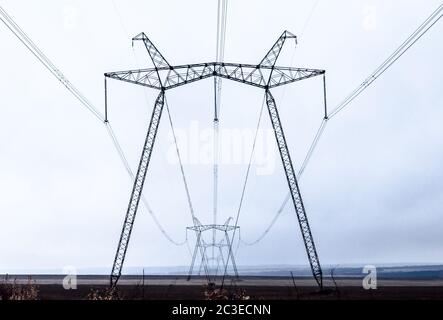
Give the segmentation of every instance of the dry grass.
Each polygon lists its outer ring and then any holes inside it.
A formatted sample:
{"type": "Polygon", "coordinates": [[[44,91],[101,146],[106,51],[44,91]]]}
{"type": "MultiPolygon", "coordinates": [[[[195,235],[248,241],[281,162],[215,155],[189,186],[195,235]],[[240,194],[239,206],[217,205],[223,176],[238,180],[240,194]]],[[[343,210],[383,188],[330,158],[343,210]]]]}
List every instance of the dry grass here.
{"type": "Polygon", "coordinates": [[[216,289],[214,284],[210,282],[206,287],[204,294],[205,294],[205,299],[208,300],[248,300],[251,298],[246,294],[246,290],[238,288],[234,290],[222,289],[216,289]]]}
{"type": "Polygon", "coordinates": [[[87,295],[86,299],[89,300],[121,300],[122,298],[120,294],[116,288],[107,288],[102,290],[96,289],[92,289],[90,293],[87,295]]]}
{"type": "Polygon", "coordinates": [[[0,300],[37,300],[39,295],[39,289],[34,280],[30,276],[26,284],[18,284],[15,278],[12,282],[6,277],[0,284],[0,300]]]}

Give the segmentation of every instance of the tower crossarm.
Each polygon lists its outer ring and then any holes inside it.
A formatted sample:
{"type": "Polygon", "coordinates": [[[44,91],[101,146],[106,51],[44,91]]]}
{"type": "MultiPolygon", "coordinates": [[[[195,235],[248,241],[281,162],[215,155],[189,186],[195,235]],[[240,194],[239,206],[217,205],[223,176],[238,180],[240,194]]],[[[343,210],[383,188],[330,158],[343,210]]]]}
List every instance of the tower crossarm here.
{"type": "Polygon", "coordinates": [[[298,81],[303,80],[325,74],[325,70],[309,69],[300,68],[280,67],[275,67],[269,80],[269,88],[274,88],[283,85],[298,81]]]}
{"type": "Polygon", "coordinates": [[[216,230],[226,232],[232,231],[236,229],[239,229],[240,227],[232,225],[225,225],[227,224],[221,225],[215,224],[212,224],[208,225],[201,225],[197,226],[187,227],[188,230],[190,230],[198,232],[203,232],[211,230],[216,230]]]}
{"type": "Polygon", "coordinates": [[[158,75],[156,69],[152,68],[151,69],[122,71],[106,73],[105,77],[113,79],[143,86],[151,88],[160,90],[162,86],[158,75]]]}
{"type": "Polygon", "coordinates": [[[132,70],[107,73],[104,75],[110,78],[135,84],[160,90],[162,89],[167,90],[214,76],[250,85],[264,89],[268,88],[272,88],[324,74],[325,70],[303,68],[270,66],[230,63],[220,63],[213,62],[207,63],[156,68],[132,70]]]}

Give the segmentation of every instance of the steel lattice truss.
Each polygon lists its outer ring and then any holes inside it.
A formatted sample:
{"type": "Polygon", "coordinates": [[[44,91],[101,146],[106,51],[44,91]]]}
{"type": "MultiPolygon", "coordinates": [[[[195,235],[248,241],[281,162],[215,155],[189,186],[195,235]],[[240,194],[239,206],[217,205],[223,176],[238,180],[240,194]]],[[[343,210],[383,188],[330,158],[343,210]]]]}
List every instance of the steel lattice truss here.
{"type": "MultiPolygon", "coordinates": [[[[286,67],[280,67],[275,65],[285,43],[289,39],[297,40],[296,36],[286,30],[279,38],[258,65],[215,62],[175,66],[171,66],[146,35],[142,33],[133,38],[133,41],[141,41],[145,46],[153,63],[154,68],[105,73],[105,79],[110,78],[160,90],[152,115],[130,199],[111,274],[111,286],[115,286],[119,280],[133,226],[157,132],[164,105],[165,92],[170,89],[211,77],[219,77],[265,89],[267,105],[287,180],[314,278],[320,287],[322,287],[322,271],[300,192],[286,141],[275,101],[270,91],[273,88],[313,77],[326,74],[324,70],[286,67]]],[[[226,228],[221,226],[211,226],[212,230],[217,227],[226,228]]],[[[201,234],[201,230],[196,230],[201,234]]]]}
{"type": "Polygon", "coordinates": [[[321,70],[284,67],[275,67],[256,65],[210,62],[211,63],[185,65],[170,67],[153,68],[109,73],[105,75],[110,78],[136,84],[155,89],[162,90],[167,90],[200,80],[215,76],[255,86],[264,89],[269,88],[273,88],[290,83],[302,80],[322,74],[321,70]]]}
{"type": "MultiPolygon", "coordinates": [[[[207,256],[207,248],[216,248],[222,261],[224,266],[227,266],[227,263],[230,262],[236,279],[240,278],[239,277],[234,255],[231,246],[232,242],[229,236],[229,233],[239,229],[240,227],[228,224],[232,218],[229,218],[223,225],[217,224],[202,225],[197,219],[197,224],[187,229],[195,232],[197,238],[187,279],[190,280],[192,276],[197,256],[198,251],[200,251],[201,259],[201,266],[204,266],[206,277],[209,282],[211,276],[208,267],[208,260],[210,260],[207,256]],[[213,241],[209,243],[205,242],[202,236],[204,232],[215,231],[223,234],[224,239],[218,242],[213,241]],[[227,249],[228,260],[225,262],[223,248],[227,249]]],[[[217,263],[217,268],[213,277],[217,277],[219,267],[217,263]]],[[[217,257],[217,262],[220,262],[217,257]]]]}
{"type": "Polygon", "coordinates": [[[295,37],[286,30],[265,57],[258,65],[215,62],[185,65],[171,66],[157,50],[150,40],[142,33],[134,38],[134,41],[141,40],[143,41],[150,55],[155,67],[153,68],[106,73],[105,76],[111,78],[159,90],[167,90],[200,80],[212,77],[219,77],[243,83],[265,89],[271,89],[279,86],[324,74],[324,70],[284,67],[278,67],[274,65],[286,39],[295,37]]]}

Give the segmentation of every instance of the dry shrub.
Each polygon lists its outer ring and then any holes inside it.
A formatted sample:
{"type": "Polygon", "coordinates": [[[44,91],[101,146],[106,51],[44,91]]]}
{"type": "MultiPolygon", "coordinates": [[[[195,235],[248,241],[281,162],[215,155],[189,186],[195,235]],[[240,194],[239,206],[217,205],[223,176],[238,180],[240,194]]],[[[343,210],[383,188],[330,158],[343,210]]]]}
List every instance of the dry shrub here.
{"type": "Polygon", "coordinates": [[[91,292],[87,295],[86,299],[89,300],[121,300],[121,296],[116,288],[107,288],[105,289],[91,289],[91,292]]]}
{"type": "Polygon", "coordinates": [[[211,283],[206,286],[205,292],[204,292],[206,300],[248,300],[251,298],[246,294],[246,290],[240,288],[236,288],[235,291],[230,290],[226,289],[217,289],[215,288],[215,284],[211,283]]]}
{"type": "Polygon", "coordinates": [[[12,296],[12,284],[6,283],[6,281],[5,281],[0,284],[0,300],[10,300],[12,296]]]}
{"type": "Polygon", "coordinates": [[[17,283],[17,279],[15,279],[11,282],[6,278],[0,285],[0,300],[38,300],[39,289],[35,281],[29,276],[27,283],[22,285],[17,283]]]}

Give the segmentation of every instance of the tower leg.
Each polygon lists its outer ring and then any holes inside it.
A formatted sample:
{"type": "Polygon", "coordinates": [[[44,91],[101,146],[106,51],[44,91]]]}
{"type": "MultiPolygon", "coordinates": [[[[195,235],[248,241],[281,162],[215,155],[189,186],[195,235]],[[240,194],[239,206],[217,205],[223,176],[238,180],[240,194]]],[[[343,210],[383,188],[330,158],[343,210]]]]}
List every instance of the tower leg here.
{"type": "MultiPolygon", "coordinates": [[[[230,257],[231,261],[233,267],[234,273],[234,274],[237,280],[239,277],[238,272],[235,260],[233,253],[233,252],[230,248],[229,252],[230,256],[228,259],[228,262],[230,257]]],[[[225,230],[225,235],[227,243],[230,244],[230,241],[228,233],[225,230]]]]}
{"type": "Polygon", "coordinates": [[[225,265],[225,261],[222,248],[220,247],[219,246],[219,251],[222,262],[223,267],[225,265]]]}
{"type": "Polygon", "coordinates": [[[322,288],[322,271],[315,246],[311,231],[306,214],[295,173],[289,152],[282,126],[277,109],[275,101],[270,91],[267,88],[266,93],[266,100],[268,109],[278,146],[290,191],[293,203],[296,211],[299,224],[310,264],[313,275],[320,288],[322,288]]]}
{"type": "Polygon", "coordinates": [[[202,255],[201,260],[198,273],[199,277],[201,274],[201,272],[204,261],[203,254],[202,255]]]}
{"type": "Polygon", "coordinates": [[[132,231],[135,218],[137,211],[145,180],[147,171],[155,141],[164,105],[165,92],[162,90],[156,100],[150,122],[141,157],[134,183],[129,203],[117,249],[110,278],[110,283],[111,287],[115,287],[120,277],[128,245],[132,231]]]}
{"type": "Polygon", "coordinates": [[[220,263],[223,267],[225,265],[225,261],[224,260],[222,246],[220,246],[222,245],[218,246],[218,252],[217,261],[216,278],[219,274],[220,266],[220,263]]]}
{"type": "Polygon", "coordinates": [[[203,265],[203,267],[207,281],[209,282],[211,281],[210,276],[210,271],[208,267],[208,262],[206,258],[206,247],[205,247],[200,244],[199,245],[202,258],[199,271],[199,274],[201,274],[201,269],[203,265]]]}
{"type": "MultiPolygon", "coordinates": [[[[197,257],[198,245],[196,245],[194,250],[191,264],[187,279],[188,282],[191,278],[193,271],[196,258],[197,257]]],[[[198,232],[197,238],[197,242],[195,243],[199,244],[200,243],[201,233],[202,232],[198,232]]]]}

